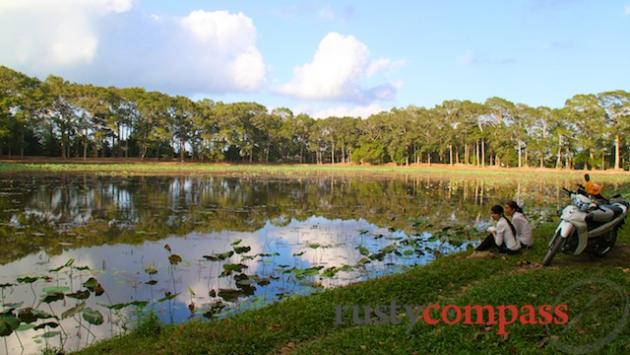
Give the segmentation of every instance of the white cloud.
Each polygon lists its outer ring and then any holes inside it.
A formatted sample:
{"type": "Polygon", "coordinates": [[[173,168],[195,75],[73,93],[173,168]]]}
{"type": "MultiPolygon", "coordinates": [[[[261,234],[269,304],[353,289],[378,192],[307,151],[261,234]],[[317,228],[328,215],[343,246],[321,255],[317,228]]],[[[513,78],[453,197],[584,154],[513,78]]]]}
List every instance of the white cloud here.
{"type": "Polygon", "coordinates": [[[396,87],[390,83],[385,83],[369,88],[362,88],[362,81],[368,77],[400,65],[398,61],[394,62],[385,58],[372,60],[367,46],[352,35],[345,36],[331,31],[320,42],[312,61],[294,69],[294,76],[291,81],[277,87],[280,93],[305,99],[322,100],[342,100],[367,103],[376,100],[383,100],[394,99],[396,92],[396,87]]]}
{"type": "Polygon", "coordinates": [[[169,17],[156,14],[147,15],[133,9],[133,0],[23,0],[0,3],[0,63],[32,75],[45,76],[49,74],[57,74],[74,81],[121,86],[131,85],[184,94],[196,92],[215,93],[249,91],[261,87],[266,75],[266,68],[261,54],[256,47],[256,29],[252,20],[242,13],[196,10],[183,17],[169,17]]]}
{"type": "Polygon", "coordinates": [[[0,4],[0,24],[3,34],[0,38],[0,51],[2,62],[10,64],[20,64],[44,69],[59,66],[72,65],[91,62],[95,57],[99,40],[96,27],[92,21],[112,13],[123,13],[132,8],[132,0],[97,0],[93,1],[85,0],[61,1],[31,0],[22,1],[4,2],[0,4]]]}
{"type": "Polygon", "coordinates": [[[630,15],[630,4],[629,4],[625,6],[624,9],[624,14],[626,15],[630,15]]]}
{"type": "Polygon", "coordinates": [[[320,110],[310,113],[314,118],[325,118],[333,116],[338,117],[357,117],[366,118],[373,114],[374,114],[387,110],[378,104],[373,103],[365,106],[353,106],[355,107],[341,106],[333,107],[320,110]]]}

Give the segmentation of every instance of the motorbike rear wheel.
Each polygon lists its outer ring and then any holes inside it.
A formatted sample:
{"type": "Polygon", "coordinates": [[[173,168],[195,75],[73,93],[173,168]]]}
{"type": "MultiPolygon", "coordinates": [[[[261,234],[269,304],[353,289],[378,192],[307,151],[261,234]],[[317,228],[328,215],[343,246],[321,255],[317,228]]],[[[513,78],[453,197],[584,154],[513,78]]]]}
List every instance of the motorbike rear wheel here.
{"type": "Polygon", "coordinates": [[[550,247],[543,260],[543,266],[549,266],[551,263],[556,254],[560,251],[562,247],[565,242],[565,238],[562,237],[559,232],[553,237],[555,238],[552,243],[550,247]]]}
{"type": "Polygon", "coordinates": [[[591,254],[598,257],[603,257],[608,254],[616,242],[618,232],[618,228],[615,228],[609,232],[605,237],[602,237],[594,249],[591,254]]]}

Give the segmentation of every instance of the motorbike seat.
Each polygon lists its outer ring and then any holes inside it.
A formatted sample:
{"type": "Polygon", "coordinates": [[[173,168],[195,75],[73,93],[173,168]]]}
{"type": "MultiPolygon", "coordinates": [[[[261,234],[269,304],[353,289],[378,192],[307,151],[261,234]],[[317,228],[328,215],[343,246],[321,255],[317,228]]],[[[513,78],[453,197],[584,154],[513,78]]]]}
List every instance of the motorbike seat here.
{"type": "Polygon", "coordinates": [[[599,206],[600,208],[592,211],[588,213],[585,219],[587,223],[605,223],[611,221],[617,215],[613,209],[606,206],[599,206]]]}
{"type": "Polygon", "coordinates": [[[599,206],[604,209],[609,209],[613,211],[614,215],[614,217],[616,217],[623,213],[623,209],[620,206],[611,204],[609,205],[605,205],[599,206]]]}

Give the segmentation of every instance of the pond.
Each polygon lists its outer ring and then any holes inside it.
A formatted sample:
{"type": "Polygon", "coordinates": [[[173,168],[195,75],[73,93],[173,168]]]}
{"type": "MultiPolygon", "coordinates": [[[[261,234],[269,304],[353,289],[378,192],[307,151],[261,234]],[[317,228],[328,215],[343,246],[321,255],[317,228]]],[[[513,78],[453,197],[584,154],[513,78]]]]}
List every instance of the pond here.
{"type": "Polygon", "coordinates": [[[474,246],[489,223],[488,209],[493,205],[513,198],[523,204],[533,224],[548,220],[566,202],[559,188],[572,185],[572,181],[485,181],[481,179],[451,179],[428,176],[310,176],[287,178],[268,176],[150,176],[116,177],[91,174],[23,175],[0,175],[0,282],[4,317],[0,314],[0,335],[4,335],[0,353],[33,353],[48,345],[73,350],[129,330],[146,312],[155,312],[163,322],[183,322],[193,317],[217,319],[284,299],[401,271],[474,246]],[[17,330],[16,317],[22,321],[17,330]]]}

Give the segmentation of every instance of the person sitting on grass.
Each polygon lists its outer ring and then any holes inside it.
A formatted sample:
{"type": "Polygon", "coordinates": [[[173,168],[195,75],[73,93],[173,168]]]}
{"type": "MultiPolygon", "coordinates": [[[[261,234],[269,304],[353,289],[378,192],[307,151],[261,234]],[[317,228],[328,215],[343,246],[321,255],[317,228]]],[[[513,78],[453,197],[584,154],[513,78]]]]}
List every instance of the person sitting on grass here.
{"type": "Polygon", "coordinates": [[[491,208],[491,217],[496,223],[496,227],[492,227],[488,228],[488,235],[475,250],[480,251],[485,251],[496,247],[500,253],[514,254],[517,253],[520,248],[520,244],[516,238],[516,231],[513,225],[505,216],[503,207],[499,205],[496,205],[491,208]]]}
{"type": "Polygon", "coordinates": [[[511,218],[512,225],[514,226],[516,234],[516,238],[520,243],[522,248],[530,248],[533,246],[532,229],[528,221],[523,212],[523,209],[515,201],[511,200],[506,203],[505,208],[505,214],[511,218]]]}

